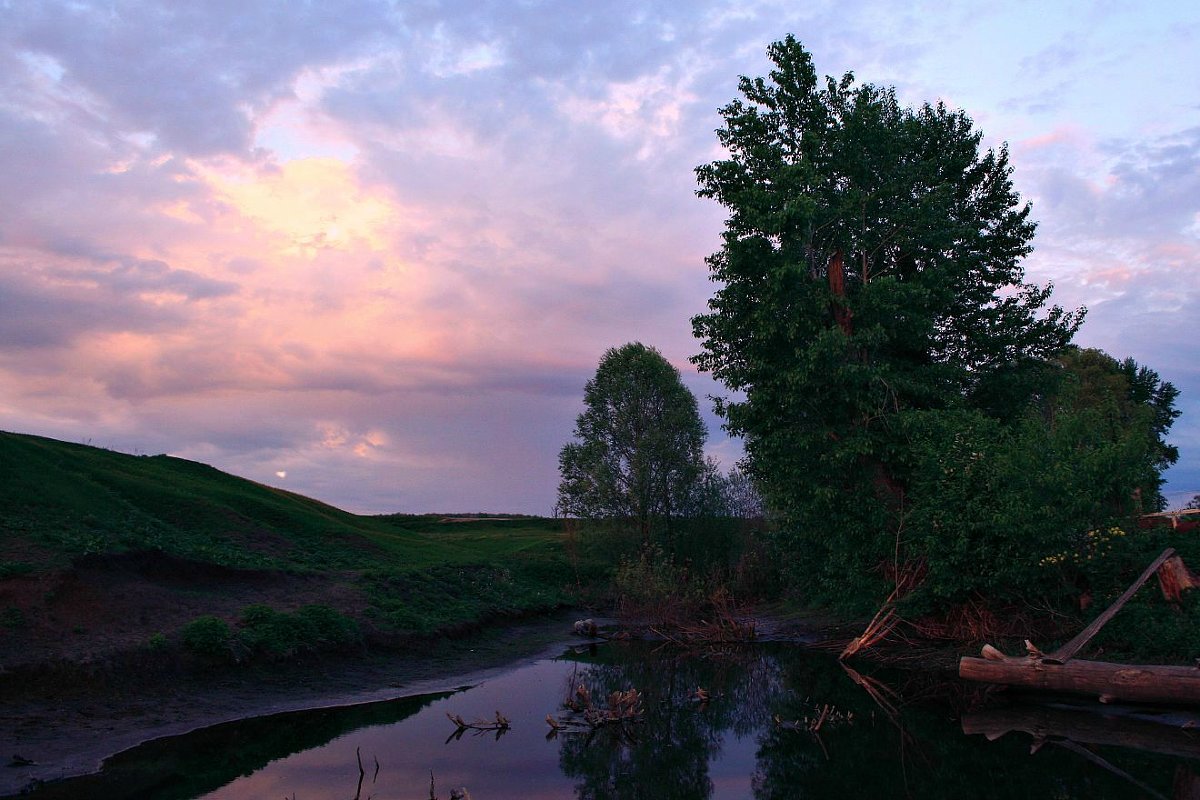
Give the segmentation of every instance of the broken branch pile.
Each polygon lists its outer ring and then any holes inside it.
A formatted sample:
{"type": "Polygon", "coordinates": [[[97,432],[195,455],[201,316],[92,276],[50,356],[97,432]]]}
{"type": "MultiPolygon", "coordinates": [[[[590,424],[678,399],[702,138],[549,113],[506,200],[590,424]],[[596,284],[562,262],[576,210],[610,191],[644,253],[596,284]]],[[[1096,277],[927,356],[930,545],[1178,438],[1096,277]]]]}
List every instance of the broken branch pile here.
{"type": "Polygon", "coordinates": [[[635,689],[612,692],[607,699],[606,705],[600,705],[594,701],[588,688],[581,684],[576,689],[573,695],[564,702],[564,706],[571,714],[557,718],[552,715],[547,715],[546,720],[551,729],[550,733],[592,731],[605,726],[639,722],[643,721],[645,716],[641,694],[635,689]]]}

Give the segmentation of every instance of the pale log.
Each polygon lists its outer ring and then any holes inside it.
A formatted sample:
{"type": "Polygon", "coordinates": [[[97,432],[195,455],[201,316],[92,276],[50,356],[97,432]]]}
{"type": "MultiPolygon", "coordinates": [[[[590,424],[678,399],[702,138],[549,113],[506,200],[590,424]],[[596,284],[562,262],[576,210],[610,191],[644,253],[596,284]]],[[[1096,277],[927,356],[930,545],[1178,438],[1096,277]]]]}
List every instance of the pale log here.
{"type": "Polygon", "coordinates": [[[962,657],[959,666],[959,676],[967,680],[1024,687],[1033,689],[1099,697],[1103,701],[1120,700],[1177,704],[1200,704],[1200,668],[1193,666],[1129,665],[1074,659],[1064,664],[1057,664],[1034,657],[1006,657],[999,660],[980,658],[962,657]]]}

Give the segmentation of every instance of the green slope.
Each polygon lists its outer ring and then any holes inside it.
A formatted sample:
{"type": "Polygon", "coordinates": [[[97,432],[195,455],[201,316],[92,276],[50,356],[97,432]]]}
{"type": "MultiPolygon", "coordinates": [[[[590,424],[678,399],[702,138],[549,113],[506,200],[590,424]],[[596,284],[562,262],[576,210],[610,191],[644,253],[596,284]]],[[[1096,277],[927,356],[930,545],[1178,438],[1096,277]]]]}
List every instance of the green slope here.
{"type": "MultiPolygon", "coordinates": [[[[234,477],[209,466],[169,456],[135,456],[23,434],[0,432],[0,623],[18,636],[48,640],[66,625],[92,630],[85,608],[64,608],[66,591],[33,589],[28,579],[45,574],[51,585],[79,567],[125,570],[139,564],[145,582],[162,584],[164,573],[183,570],[197,585],[170,591],[192,593],[185,599],[195,607],[197,596],[211,597],[210,610],[236,624],[238,607],[264,602],[292,608],[301,589],[309,593],[308,602],[326,603],[384,634],[419,634],[472,625],[493,617],[553,608],[569,600],[567,588],[577,580],[565,552],[557,520],[513,516],[480,518],[421,515],[359,516],[295,494],[234,477]],[[236,569],[241,576],[274,576],[239,595],[223,574],[205,565],[236,569]]],[[[127,598],[128,615],[144,616],[146,608],[127,598]]],[[[87,573],[98,587],[105,579],[87,573]]],[[[168,628],[181,620],[160,620],[168,628]]],[[[120,590],[137,598],[137,589],[120,590]]]]}
{"type": "Polygon", "coordinates": [[[234,567],[295,570],[368,569],[408,569],[444,564],[474,563],[558,546],[553,521],[530,518],[444,523],[432,516],[359,516],[295,494],[234,477],[207,465],[168,456],[136,456],[29,435],[0,432],[0,559],[37,568],[61,566],[82,555],[152,549],[180,557],[234,567]]]}

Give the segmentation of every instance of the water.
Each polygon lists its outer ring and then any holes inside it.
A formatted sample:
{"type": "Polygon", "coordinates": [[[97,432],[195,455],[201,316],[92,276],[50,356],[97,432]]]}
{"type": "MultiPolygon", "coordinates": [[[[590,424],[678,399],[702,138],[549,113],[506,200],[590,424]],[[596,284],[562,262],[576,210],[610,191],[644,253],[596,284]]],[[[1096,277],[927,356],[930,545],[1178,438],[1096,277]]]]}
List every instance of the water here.
{"type": "Polygon", "coordinates": [[[1031,736],[1014,731],[994,740],[964,733],[960,712],[976,703],[982,689],[917,673],[881,673],[856,679],[826,656],[793,647],[770,646],[691,653],[645,645],[607,645],[525,665],[470,688],[368,705],[286,714],[229,724],[143,746],[111,759],[101,775],[48,786],[41,797],[142,798],[165,800],[336,799],[427,800],[432,775],[437,796],[445,800],[452,788],[467,787],[474,800],[557,798],[635,798],[674,799],[906,797],[935,798],[1075,798],[1196,797],[1200,733],[1194,743],[1188,731],[1140,721],[1107,723],[1104,717],[1060,709],[1004,709],[968,714],[968,728],[1023,725],[1031,714],[1044,731],[1056,725],[1086,731],[1078,736],[1151,744],[1171,756],[1128,747],[1084,746],[1052,736],[1031,756],[1031,736]],[[570,717],[562,703],[582,684],[595,699],[632,688],[641,691],[645,719],[552,737],[545,716],[570,717]],[[511,720],[511,730],[456,736],[447,712],[471,720],[493,718],[498,710],[511,720]],[[697,687],[710,693],[707,704],[694,699],[697,687]]]}

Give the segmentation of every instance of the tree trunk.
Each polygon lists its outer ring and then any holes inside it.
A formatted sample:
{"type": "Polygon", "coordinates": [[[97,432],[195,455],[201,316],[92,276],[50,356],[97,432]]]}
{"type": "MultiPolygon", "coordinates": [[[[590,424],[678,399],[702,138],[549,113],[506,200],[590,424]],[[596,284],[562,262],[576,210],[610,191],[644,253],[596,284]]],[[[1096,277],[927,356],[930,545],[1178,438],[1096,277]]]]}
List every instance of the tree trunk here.
{"type": "Polygon", "coordinates": [[[1200,579],[1189,570],[1180,557],[1176,555],[1169,558],[1162,564],[1157,573],[1160,588],[1165,599],[1176,603],[1181,602],[1183,591],[1193,589],[1200,585],[1200,579]]]}
{"type": "Polygon", "coordinates": [[[835,320],[844,334],[850,336],[853,332],[852,317],[850,309],[845,303],[845,280],[843,251],[839,248],[833,255],[828,268],[828,282],[830,290],[836,299],[832,305],[832,310],[835,320]]]}

